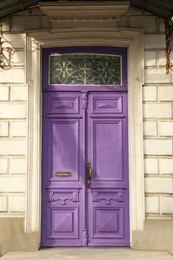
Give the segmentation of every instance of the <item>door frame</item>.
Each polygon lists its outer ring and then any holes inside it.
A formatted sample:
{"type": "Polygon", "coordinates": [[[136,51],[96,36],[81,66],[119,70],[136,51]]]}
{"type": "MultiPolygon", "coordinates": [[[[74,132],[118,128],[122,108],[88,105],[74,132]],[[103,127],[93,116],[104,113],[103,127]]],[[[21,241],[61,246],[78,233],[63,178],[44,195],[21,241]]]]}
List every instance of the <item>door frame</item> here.
{"type": "MultiPolygon", "coordinates": [[[[128,124],[129,156],[129,176],[130,218],[130,245],[133,246],[133,231],[139,230],[143,230],[145,217],[144,192],[143,149],[143,124],[142,101],[142,86],[144,82],[144,60],[143,55],[144,51],[143,40],[143,30],[141,29],[119,28],[114,34],[110,33],[110,37],[105,38],[104,34],[98,37],[96,33],[95,37],[80,38],[74,34],[73,38],[61,38],[61,40],[56,42],[56,47],[69,46],[96,46],[100,46],[100,45],[109,47],[127,47],[128,51],[128,124]]],[[[38,232],[40,238],[41,226],[41,158],[42,150],[41,137],[42,133],[41,124],[42,126],[41,117],[42,113],[41,100],[41,93],[42,89],[41,82],[41,45],[44,43],[45,48],[55,47],[55,41],[52,42],[51,34],[49,34],[49,31],[45,31],[46,41],[39,39],[39,34],[34,32],[28,33],[26,39],[26,81],[28,85],[28,121],[27,156],[27,181],[26,202],[25,225],[25,232],[38,232]]],[[[40,239],[37,243],[39,248],[40,239]]]]}

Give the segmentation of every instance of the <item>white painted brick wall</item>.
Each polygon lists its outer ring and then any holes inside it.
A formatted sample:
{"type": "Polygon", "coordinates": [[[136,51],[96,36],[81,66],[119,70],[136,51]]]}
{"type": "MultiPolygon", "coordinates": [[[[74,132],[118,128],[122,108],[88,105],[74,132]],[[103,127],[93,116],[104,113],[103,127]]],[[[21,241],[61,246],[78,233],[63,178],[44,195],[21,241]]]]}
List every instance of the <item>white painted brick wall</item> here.
{"type": "Polygon", "coordinates": [[[8,172],[8,159],[6,158],[0,158],[0,174],[7,174],[8,172]]]}
{"type": "Polygon", "coordinates": [[[23,176],[1,176],[0,179],[0,190],[1,194],[3,192],[7,193],[10,192],[17,192],[17,193],[21,192],[25,192],[26,185],[25,182],[25,177],[23,176]]]}
{"type": "Polygon", "coordinates": [[[145,178],[145,188],[146,192],[151,193],[172,193],[173,191],[172,178],[155,178],[147,177],[149,178],[145,178]]]}
{"type": "Polygon", "coordinates": [[[21,174],[25,174],[26,172],[26,159],[24,158],[12,158],[11,160],[10,169],[10,173],[13,174],[17,174],[15,175],[21,174]]]}
{"type": "Polygon", "coordinates": [[[28,91],[27,87],[21,86],[23,87],[18,87],[14,86],[16,87],[12,87],[11,94],[11,100],[14,101],[22,101],[27,100],[27,89],[28,91]]]}
{"type": "Polygon", "coordinates": [[[146,197],[145,201],[146,205],[145,203],[146,211],[146,213],[158,213],[159,211],[159,202],[158,197],[146,197]]]}
{"type": "Polygon", "coordinates": [[[173,158],[168,158],[170,159],[166,158],[161,158],[160,161],[160,173],[163,174],[173,174],[173,158]]]}
{"type": "Polygon", "coordinates": [[[0,195],[0,212],[6,212],[7,210],[7,196],[0,195]]]}
{"type": "Polygon", "coordinates": [[[157,62],[158,66],[165,66],[166,64],[166,51],[165,50],[163,51],[158,51],[158,61],[157,62]]]}
{"type": "Polygon", "coordinates": [[[24,212],[25,210],[25,196],[19,195],[10,195],[9,198],[9,211],[12,212],[24,212]]]}
{"type": "Polygon", "coordinates": [[[12,66],[24,66],[25,64],[25,51],[22,49],[16,49],[13,55],[12,56],[12,66]]]}
{"type": "Polygon", "coordinates": [[[171,104],[167,103],[162,103],[156,104],[146,103],[148,104],[144,104],[143,108],[144,118],[151,119],[162,118],[167,119],[172,118],[172,108],[171,104]]]}
{"type": "Polygon", "coordinates": [[[154,67],[150,68],[150,67],[144,70],[144,75],[145,83],[160,83],[158,84],[163,83],[171,83],[171,74],[166,74],[165,72],[165,68],[159,68],[161,67],[156,68],[154,67]]]}
{"type": "Polygon", "coordinates": [[[166,86],[164,87],[160,87],[159,90],[159,95],[160,101],[173,101],[173,87],[170,87],[166,86]]]}
{"type": "Polygon", "coordinates": [[[8,137],[9,135],[9,123],[7,122],[0,122],[0,137],[8,137]]]}
{"type": "Polygon", "coordinates": [[[144,140],[144,153],[148,155],[172,155],[173,153],[172,140],[144,140]]]}
{"type": "Polygon", "coordinates": [[[153,122],[154,121],[150,122],[144,122],[143,125],[144,132],[144,136],[157,136],[157,122],[153,122]]]}
{"type": "Polygon", "coordinates": [[[160,122],[159,125],[159,130],[160,136],[173,136],[173,121],[169,121],[171,122],[160,122]]]}
{"type": "Polygon", "coordinates": [[[6,87],[7,86],[2,86],[2,83],[0,86],[0,101],[8,101],[9,99],[9,87],[8,86],[6,87]]]}
{"type": "Polygon", "coordinates": [[[26,118],[26,104],[20,103],[21,104],[17,103],[16,104],[12,103],[8,103],[10,104],[4,103],[0,103],[0,119],[5,119],[9,118],[13,119],[14,117],[14,119],[18,118],[19,119],[26,118]]]}
{"type": "MultiPolygon", "coordinates": [[[[27,85],[25,85],[25,35],[17,33],[5,33],[3,36],[3,47],[7,47],[14,48],[14,52],[12,53],[11,62],[12,68],[8,70],[0,70],[0,146],[0,211],[8,214],[12,213],[16,215],[25,211],[25,193],[26,185],[25,181],[26,167],[26,159],[21,157],[26,157],[26,134],[27,124],[26,120],[27,112],[27,85]]],[[[4,57],[7,61],[8,54],[4,51],[4,57]]],[[[10,26],[3,26],[3,29],[10,29],[10,26]]]]}
{"type": "Polygon", "coordinates": [[[0,154],[3,155],[24,155],[26,152],[26,140],[17,140],[10,139],[6,140],[0,140],[0,154]]]}
{"type": "MultiPolygon", "coordinates": [[[[24,66],[25,64],[25,54],[23,48],[22,50],[16,49],[11,53],[11,65],[14,66],[24,66]]],[[[4,56],[3,60],[5,65],[8,65],[9,55],[9,51],[5,50],[3,52],[3,58],[4,56]]]]}
{"type": "Polygon", "coordinates": [[[157,51],[145,51],[144,56],[144,64],[145,66],[154,67],[157,65],[156,52],[157,51]]]}
{"type": "Polygon", "coordinates": [[[23,68],[11,68],[9,73],[9,70],[0,70],[0,82],[9,83],[21,83],[25,82],[25,69],[23,68]]]}
{"type": "Polygon", "coordinates": [[[146,49],[149,48],[157,49],[158,48],[165,48],[165,35],[163,34],[145,34],[144,41],[144,46],[146,49]]]}
{"type": "Polygon", "coordinates": [[[144,172],[147,174],[157,174],[158,172],[158,159],[154,158],[148,158],[144,159],[144,172]]]}
{"type": "Polygon", "coordinates": [[[144,153],[147,157],[144,161],[144,170],[146,175],[145,184],[145,191],[147,195],[146,200],[146,212],[149,217],[153,217],[153,213],[157,217],[166,215],[173,214],[172,204],[173,205],[172,197],[166,197],[166,194],[173,194],[173,178],[169,176],[173,175],[173,156],[172,152],[173,120],[173,112],[172,101],[173,101],[172,72],[166,76],[165,69],[166,60],[165,51],[165,25],[163,19],[159,18],[157,21],[157,25],[159,25],[159,31],[155,35],[145,34],[145,53],[144,57],[145,73],[145,85],[143,88],[143,99],[144,103],[143,108],[143,112],[145,120],[144,123],[144,134],[145,138],[144,143],[144,153]],[[147,89],[148,87],[152,89],[147,89]]]}
{"type": "MultiPolygon", "coordinates": [[[[3,43],[3,47],[5,48],[6,47],[10,47],[15,49],[16,48],[24,48],[25,46],[25,42],[26,38],[25,34],[19,33],[14,33],[16,34],[12,33],[8,32],[9,33],[3,33],[2,39],[3,43]]],[[[22,22],[24,22],[23,20],[22,22]]]]}
{"type": "Polygon", "coordinates": [[[160,204],[161,208],[161,214],[173,214],[173,197],[161,197],[160,203],[161,205],[160,204]]]}
{"type": "Polygon", "coordinates": [[[143,87],[143,100],[146,101],[156,101],[157,99],[157,90],[155,86],[146,86],[148,87],[143,87]]]}
{"type": "Polygon", "coordinates": [[[11,92],[11,100],[14,101],[23,101],[27,100],[27,87],[21,86],[23,87],[19,87],[15,86],[16,87],[12,87],[11,92]]]}
{"type": "Polygon", "coordinates": [[[15,121],[11,122],[11,137],[22,137],[26,136],[27,132],[27,123],[25,122],[24,122],[15,121]]]}

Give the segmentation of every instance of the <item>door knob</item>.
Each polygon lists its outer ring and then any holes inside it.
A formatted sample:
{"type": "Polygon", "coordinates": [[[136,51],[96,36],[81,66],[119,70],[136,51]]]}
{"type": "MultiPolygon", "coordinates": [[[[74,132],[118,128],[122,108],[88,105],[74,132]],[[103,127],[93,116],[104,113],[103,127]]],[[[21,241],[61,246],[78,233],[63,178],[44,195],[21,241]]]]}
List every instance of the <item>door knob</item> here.
{"type": "Polygon", "coordinates": [[[89,188],[91,185],[91,180],[92,174],[91,163],[90,162],[86,162],[86,186],[89,188]]]}

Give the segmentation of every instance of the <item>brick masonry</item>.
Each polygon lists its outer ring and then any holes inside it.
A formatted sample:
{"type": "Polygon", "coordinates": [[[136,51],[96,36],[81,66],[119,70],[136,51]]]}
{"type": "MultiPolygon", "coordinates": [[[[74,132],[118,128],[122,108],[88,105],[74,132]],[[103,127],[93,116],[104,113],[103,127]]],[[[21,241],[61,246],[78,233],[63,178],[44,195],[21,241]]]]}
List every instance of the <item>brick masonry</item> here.
{"type": "MultiPolygon", "coordinates": [[[[135,8],[130,8],[128,12],[124,15],[119,23],[119,27],[144,28],[144,54],[145,76],[143,90],[143,110],[144,132],[144,164],[146,204],[146,218],[165,218],[173,216],[173,113],[173,99],[172,72],[167,75],[165,71],[165,43],[164,24],[163,20],[148,13],[143,13],[139,10],[135,8]]],[[[39,9],[33,8],[33,10],[21,12],[14,16],[3,20],[2,26],[4,47],[11,47],[15,49],[11,62],[12,68],[9,70],[0,71],[0,211],[4,214],[23,214],[25,210],[25,192],[26,170],[27,166],[26,155],[27,125],[27,91],[25,65],[26,64],[25,41],[25,30],[39,30],[45,28],[49,28],[50,25],[47,19],[39,9]]],[[[8,52],[4,55],[8,56],[8,52]]]]}

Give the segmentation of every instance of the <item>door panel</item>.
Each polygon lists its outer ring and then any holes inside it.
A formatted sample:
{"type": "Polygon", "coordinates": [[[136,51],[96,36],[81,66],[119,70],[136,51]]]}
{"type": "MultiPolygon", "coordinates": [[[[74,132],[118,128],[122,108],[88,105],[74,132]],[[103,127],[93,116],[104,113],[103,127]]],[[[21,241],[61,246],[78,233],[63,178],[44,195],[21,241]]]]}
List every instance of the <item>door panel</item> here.
{"type": "Polygon", "coordinates": [[[88,156],[93,166],[93,170],[92,183],[96,181],[100,181],[104,180],[105,182],[114,180],[114,181],[118,180],[122,180],[123,176],[122,175],[122,151],[123,153],[122,144],[122,119],[111,119],[113,118],[107,119],[108,118],[100,119],[90,119],[91,125],[88,138],[89,142],[89,152],[88,156]]]}
{"type": "Polygon", "coordinates": [[[61,181],[65,178],[66,182],[69,181],[78,180],[80,171],[80,153],[79,149],[80,145],[79,134],[79,119],[57,119],[50,121],[50,129],[49,133],[51,133],[50,144],[50,160],[52,168],[50,179],[52,180],[61,181]],[[66,173],[67,177],[62,175],[66,173]]]}
{"type": "Polygon", "coordinates": [[[88,203],[89,207],[88,218],[88,246],[129,246],[128,207],[128,190],[127,159],[125,155],[127,152],[127,110],[126,93],[117,94],[112,92],[106,93],[99,93],[91,92],[89,96],[89,103],[91,99],[91,106],[89,106],[88,121],[89,130],[88,131],[88,161],[91,162],[91,166],[93,170],[91,181],[91,187],[88,191],[88,203]]]}
{"type": "Polygon", "coordinates": [[[70,93],[70,96],[69,93],[53,92],[51,92],[47,95],[45,95],[44,99],[48,107],[47,108],[48,115],[51,116],[55,115],[58,117],[62,115],[60,114],[64,114],[67,118],[67,116],[71,116],[71,114],[79,115],[80,113],[80,94],[78,93],[70,93]]]}
{"type": "Polygon", "coordinates": [[[91,113],[96,114],[117,114],[122,114],[123,112],[123,103],[122,96],[117,94],[115,95],[111,95],[107,93],[98,93],[100,94],[95,93],[97,94],[92,94],[91,99],[91,113]]]}
{"type": "Polygon", "coordinates": [[[43,174],[42,187],[43,191],[42,206],[42,246],[82,246],[83,215],[84,207],[84,188],[81,178],[84,174],[83,163],[83,152],[81,152],[83,144],[83,137],[81,133],[83,130],[83,119],[81,116],[81,93],[78,92],[69,94],[64,92],[45,92],[43,95],[43,165],[43,174]]]}
{"type": "Polygon", "coordinates": [[[129,220],[128,179],[127,123],[127,93],[119,92],[95,92],[81,90],[83,91],[59,92],[45,92],[43,96],[43,176],[42,187],[43,191],[42,208],[42,246],[129,246],[129,220]],[[90,177],[90,183],[86,185],[86,162],[90,162],[92,173],[90,177]]]}

